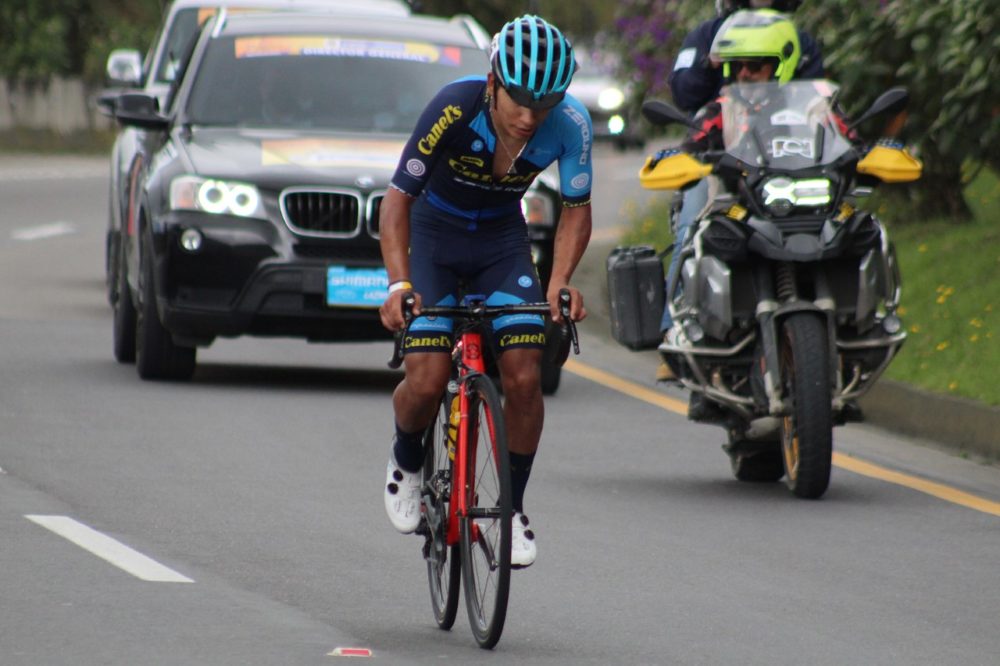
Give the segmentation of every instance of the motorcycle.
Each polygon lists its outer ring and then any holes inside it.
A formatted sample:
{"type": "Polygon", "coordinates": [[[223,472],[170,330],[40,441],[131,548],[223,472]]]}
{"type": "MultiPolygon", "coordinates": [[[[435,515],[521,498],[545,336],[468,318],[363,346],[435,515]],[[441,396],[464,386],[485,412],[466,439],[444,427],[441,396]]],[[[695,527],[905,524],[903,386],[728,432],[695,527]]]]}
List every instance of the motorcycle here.
{"type": "MultiPolygon", "coordinates": [[[[642,185],[649,189],[681,189],[711,175],[719,185],[680,251],[680,269],[665,292],[674,323],[658,350],[682,386],[693,393],[688,418],[726,428],[732,471],[738,480],[776,482],[784,476],[788,487],[799,498],[819,498],[828,488],[832,463],[833,427],[861,417],[855,401],[871,388],[907,338],[898,311],[902,284],[895,254],[882,221],[858,203],[879,182],[906,182],[918,179],[923,166],[897,142],[885,140],[862,146],[854,138],[853,129],[875,116],[900,113],[909,95],[903,88],[888,89],[850,126],[836,111],[837,85],[823,80],[785,83],[733,84],[722,90],[723,149],[694,155],[674,150],[649,157],[639,173],[642,185]]],[[[679,123],[695,127],[686,114],[659,100],[645,102],[642,115],[655,124],[679,123]]]]}

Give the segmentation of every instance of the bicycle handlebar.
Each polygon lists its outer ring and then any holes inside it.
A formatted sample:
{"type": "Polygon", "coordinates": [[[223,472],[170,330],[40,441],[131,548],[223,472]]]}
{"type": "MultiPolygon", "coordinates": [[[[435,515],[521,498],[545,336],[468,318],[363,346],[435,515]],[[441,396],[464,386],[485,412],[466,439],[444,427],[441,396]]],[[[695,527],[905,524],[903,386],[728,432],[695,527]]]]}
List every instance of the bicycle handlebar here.
{"type": "MultiPolygon", "coordinates": [[[[493,306],[477,301],[465,306],[429,306],[421,309],[421,316],[443,316],[464,319],[470,321],[483,321],[507,315],[520,314],[536,314],[546,316],[552,314],[549,303],[528,303],[493,306]]],[[[393,354],[387,366],[395,370],[401,366],[403,358],[402,347],[405,334],[414,319],[413,310],[415,299],[411,292],[403,295],[402,304],[405,324],[403,329],[395,333],[393,354]]],[[[571,297],[568,289],[561,289],[559,295],[559,308],[564,324],[569,330],[575,355],[579,353],[579,340],[575,323],[570,316],[570,305],[571,297]]]]}

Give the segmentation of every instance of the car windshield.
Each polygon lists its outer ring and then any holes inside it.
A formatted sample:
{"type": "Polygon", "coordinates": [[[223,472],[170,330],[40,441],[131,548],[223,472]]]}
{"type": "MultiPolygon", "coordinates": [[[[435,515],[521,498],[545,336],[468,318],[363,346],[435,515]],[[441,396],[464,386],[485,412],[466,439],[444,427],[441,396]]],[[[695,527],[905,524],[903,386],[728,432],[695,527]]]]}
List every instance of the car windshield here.
{"type": "Polygon", "coordinates": [[[849,140],[844,137],[841,121],[833,112],[834,102],[838,87],[829,81],[816,80],[792,82],[783,85],[775,82],[733,84],[722,89],[723,134],[726,151],[744,162],[782,170],[795,170],[833,162],[851,148],[849,140]]]}
{"type": "Polygon", "coordinates": [[[175,77],[179,61],[189,43],[197,33],[203,23],[214,14],[215,10],[211,8],[203,8],[193,7],[179,10],[173,20],[169,34],[165,37],[164,52],[160,58],[155,75],[155,81],[162,84],[169,84],[175,77]]]}
{"type": "Polygon", "coordinates": [[[260,36],[213,39],[194,79],[184,113],[187,123],[208,125],[330,129],[349,131],[408,133],[432,96],[446,83],[472,74],[484,75],[489,65],[483,50],[422,42],[323,35],[260,36]]]}

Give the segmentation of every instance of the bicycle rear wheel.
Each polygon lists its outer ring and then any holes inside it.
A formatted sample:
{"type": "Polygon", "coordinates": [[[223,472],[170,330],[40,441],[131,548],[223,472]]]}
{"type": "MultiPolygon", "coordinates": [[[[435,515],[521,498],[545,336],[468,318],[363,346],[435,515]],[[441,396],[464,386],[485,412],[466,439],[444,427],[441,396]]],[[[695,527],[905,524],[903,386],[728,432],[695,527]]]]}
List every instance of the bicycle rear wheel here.
{"type": "Polygon", "coordinates": [[[422,499],[427,530],[423,552],[427,565],[428,579],[435,620],[441,629],[448,630],[453,626],[457,612],[460,582],[461,562],[459,544],[448,547],[447,536],[449,527],[453,464],[448,454],[448,438],[449,416],[452,396],[446,393],[441,403],[438,417],[426,431],[424,440],[425,458],[423,473],[422,499]]]}
{"type": "Polygon", "coordinates": [[[460,517],[461,560],[466,602],[471,627],[478,644],[485,649],[493,648],[500,638],[504,625],[508,600],[511,566],[511,525],[512,515],[509,455],[501,402],[497,390],[488,376],[476,376],[469,380],[471,402],[468,427],[469,437],[466,466],[466,486],[464,490],[468,514],[460,517]]]}

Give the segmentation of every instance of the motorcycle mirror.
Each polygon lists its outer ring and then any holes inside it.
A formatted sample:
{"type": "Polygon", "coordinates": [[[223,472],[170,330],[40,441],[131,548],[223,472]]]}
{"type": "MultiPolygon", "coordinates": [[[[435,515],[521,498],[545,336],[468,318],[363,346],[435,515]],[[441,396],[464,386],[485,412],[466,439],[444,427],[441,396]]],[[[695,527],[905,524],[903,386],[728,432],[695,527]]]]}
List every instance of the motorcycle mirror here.
{"type": "Polygon", "coordinates": [[[641,109],[642,115],[650,122],[655,125],[661,126],[676,123],[682,124],[696,129],[695,124],[686,114],[670,104],[659,100],[650,100],[643,103],[641,109]]]}
{"type": "Polygon", "coordinates": [[[873,117],[886,113],[897,114],[901,112],[906,108],[909,98],[908,90],[903,87],[895,87],[886,91],[879,96],[865,112],[850,125],[851,130],[873,117]]]}

